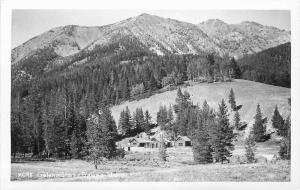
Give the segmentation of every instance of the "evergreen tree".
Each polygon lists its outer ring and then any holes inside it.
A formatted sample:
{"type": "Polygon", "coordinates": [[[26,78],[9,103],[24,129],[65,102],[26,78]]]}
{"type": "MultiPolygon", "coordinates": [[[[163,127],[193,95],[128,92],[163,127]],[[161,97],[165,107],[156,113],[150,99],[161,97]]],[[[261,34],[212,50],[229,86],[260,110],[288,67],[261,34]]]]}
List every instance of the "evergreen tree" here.
{"type": "Polygon", "coordinates": [[[280,114],[278,110],[278,109],[277,105],[276,105],[272,119],[272,124],[273,128],[277,130],[278,135],[283,136],[284,131],[285,133],[284,126],[284,120],[280,114]]]}
{"type": "Polygon", "coordinates": [[[229,96],[229,103],[230,105],[232,110],[235,110],[236,109],[236,105],[235,96],[233,89],[231,88],[229,96]]]}
{"type": "Polygon", "coordinates": [[[79,158],[79,151],[80,153],[79,146],[79,140],[78,142],[79,137],[77,135],[75,130],[74,130],[71,137],[70,149],[71,149],[72,158],[79,158]]]}
{"type": "Polygon", "coordinates": [[[183,94],[181,90],[181,88],[178,88],[177,92],[177,96],[175,102],[176,100],[176,104],[174,105],[174,109],[175,113],[181,112],[180,111],[180,105],[182,104],[183,100],[184,99],[183,94]]]}
{"type": "Polygon", "coordinates": [[[32,133],[33,141],[33,154],[36,156],[41,156],[42,151],[44,148],[44,140],[42,136],[43,136],[43,132],[42,113],[42,109],[41,111],[42,105],[42,95],[39,89],[38,88],[38,84],[36,83],[32,85],[31,93],[32,93],[29,100],[29,104],[31,109],[29,114],[31,122],[32,128],[31,135],[32,133]]]}
{"type": "Polygon", "coordinates": [[[120,113],[119,124],[119,129],[122,135],[125,136],[130,136],[133,125],[132,127],[132,119],[130,113],[130,111],[128,107],[125,107],[127,108],[120,113]]]}
{"type": "MultiPolygon", "coordinates": [[[[291,125],[290,116],[289,116],[285,119],[284,124],[284,126],[282,131],[283,131],[282,135],[283,139],[281,140],[279,154],[281,158],[282,159],[286,159],[290,160],[291,158],[291,125]]],[[[288,102],[289,106],[291,106],[291,100],[289,97],[288,102]]]]}
{"type": "Polygon", "coordinates": [[[208,67],[207,72],[208,77],[206,78],[210,79],[207,81],[212,81],[212,83],[215,78],[215,59],[213,54],[209,54],[207,57],[207,62],[208,64],[207,69],[208,67]]]}
{"type": "Polygon", "coordinates": [[[19,152],[23,143],[22,132],[21,128],[20,113],[11,112],[11,152],[13,156],[14,160],[15,159],[16,153],[19,152]]]}
{"type": "Polygon", "coordinates": [[[173,110],[171,105],[169,105],[168,112],[167,113],[167,117],[168,123],[172,122],[174,118],[173,114],[173,110]]]}
{"type": "Polygon", "coordinates": [[[286,159],[290,160],[291,156],[291,126],[290,119],[288,116],[285,121],[284,127],[286,132],[283,134],[283,138],[280,143],[280,147],[279,154],[281,158],[282,159],[286,159]]]}
{"type": "Polygon", "coordinates": [[[256,161],[255,156],[255,147],[256,145],[254,137],[252,130],[251,130],[248,137],[245,140],[245,155],[246,157],[248,162],[250,163],[254,163],[256,161]]]}
{"type": "Polygon", "coordinates": [[[187,132],[188,124],[188,120],[191,110],[192,108],[193,110],[193,105],[190,98],[190,95],[186,90],[183,95],[179,87],[177,92],[176,103],[174,106],[174,110],[176,115],[175,127],[179,134],[183,136],[186,136],[188,131],[187,132]]]}
{"type": "Polygon", "coordinates": [[[88,149],[90,158],[93,162],[96,169],[100,161],[104,158],[111,158],[115,155],[116,149],[116,144],[115,146],[117,131],[116,126],[110,111],[108,107],[106,106],[102,106],[98,113],[94,113],[90,119],[89,117],[87,128],[87,138],[89,147],[88,149]]]}
{"type": "Polygon", "coordinates": [[[150,91],[152,91],[156,90],[157,87],[157,83],[155,78],[153,74],[151,74],[150,81],[149,80],[150,91]]]}
{"type": "Polygon", "coordinates": [[[232,156],[232,152],[234,149],[233,141],[235,137],[235,135],[233,132],[233,127],[230,125],[228,117],[228,111],[224,100],[223,98],[221,102],[219,105],[219,109],[217,115],[217,122],[215,126],[214,127],[212,134],[212,139],[213,144],[212,144],[214,152],[214,155],[217,162],[221,161],[223,163],[225,160],[230,161],[227,159],[232,156]]]}
{"type": "Polygon", "coordinates": [[[131,116],[130,111],[128,107],[127,105],[124,111],[123,109],[122,112],[120,114],[119,123],[119,127],[118,125],[120,133],[124,136],[131,136],[131,134],[133,131],[133,122],[131,116]]]}
{"type": "Polygon", "coordinates": [[[210,128],[213,124],[214,120],[214,116],[206,101],[205,100],[203,106],[201,110],[195,109],[197,110],[196,121],[196,125],[194,125],[194,128],[190,129],[192,134],[190,136],[191,139],[193,144],[193,155],[195,163],[204,164],[213,162],[212,150],[210,138],[210,128]]]}
{"type": "Polygon", "coordinates": [[[133,123],[131,114],[129,109],[127,105],[125,111],[125,117],[126,125],[125,130],[126,128],[126,134],[130,134],[133,127],[133,123]]]}
{"type": "Polygon", "coordinates": [[[290,116],[288,116],[284,121],[284,122],[280,135],[283,137],[287,137],[285,138],[289,137],[291,123],[290,122],[290,116]]]}
{"type": "Polygon", "coordinates": [[[255,118],[254,116],[255,121],[253,125],[253,132],[254,138],[256,142],[260,142],[264,141],[265,134],[266,130],[266,123],[265,121],[267,120],[264,120],[261,112],[260,106],[258,103],[257,107],[256,112],[255,118]]]}
{"type": "Polygon", "coordinates": [[[145,121],[144,114],[142,108],[136,108],[136,111],[133,116],[134,130],[134,134],[137,134],[143,131],[145,125],[145,121]]]}
{"type": "Polygon", "coordinates": [[[130,88],[129,83],[127,78],[126,77],[124,84],[123,86],[122,84],[122,96],[124,99],[128,99],[130,96],[130,88]]]}
{"type": "Polygon", "coordinates": [[[241,78],[241,74],[242,74],[241,70],[236,61],[234,57],[233,57],[230,62],[230,66],[232,70],[232,77],[236,79],[237,79],[241,78]]]}
{"type": "Polygon", "coordinates": [[[65,100],[64,96],[62,92],[53,92],[53,94],[50,99],[50,104],[48,108],[48,113],[44,111],[44,131],[43,135],[45,140],[45,145],[48,156],[53,155],[56,157],[62,157],[64,154],[66,157],[66,149],[67,145],[66,144],[67,136],[66,117],[65,100]]]}
{"type": "Polygon", "coordinates": [[[160,105],[159,110],[157,113],[157,124],[162,127],[163,131],[164,130],[166,129],[166,126],[168,122],[168,112],[166,106],[161,106],[160,105]]]}
{"type": "Polygon", "coordinates": [[[145,122],[144,131],[147,133],[150,131],[152,123],[151,122],[151,116],[148,110],[146,110],[145,113],[145,122]]]}
{"type": "Polygon", "coordinates": [[[64,156],[66,159],[67,153],[67,128],[65,120],[63,115],[58,115],[54,117],[53,128],[53,141],[52,148],[54,149],[53,153],[54,152],[58,158],[64,156]]]}
{"type": "Polygon", "coordinates": [[[49,108],[49,104],[48,106],[47,101],[43,101],[42,107],[42,111],[43,129],[43,136],[45,143],[45,148],[46,156],[49,157],[51,152],[50,148],[51,144],[52,137],[53,131],[53,129],[51,125],[52,120],[51,115],[49,108]]]}
{"type": "Polygon", "coordinates": [[[239,129],[240,125],[240,115],[238,111],[235,111],[234,120],[234,127],[235,129],[239,129]]]}
{"type": "Polygon", "coordinates": [[[71,139],[70,146],[72,157],[73,158],[80,158],[85,155],[86,155],[85,147],[86,137],[86,125],[85,121],[83,117],[78,117],[77,124],[75,128],[72,133],[71,139]]]}
{"type": "Polygon", "coordinates": [[[160,143],[159,152],[159,156],[162,161],[166,161],[167,157],[166,146],[165,141],[163,135],[161,135],[160,138],[160,143]]]}

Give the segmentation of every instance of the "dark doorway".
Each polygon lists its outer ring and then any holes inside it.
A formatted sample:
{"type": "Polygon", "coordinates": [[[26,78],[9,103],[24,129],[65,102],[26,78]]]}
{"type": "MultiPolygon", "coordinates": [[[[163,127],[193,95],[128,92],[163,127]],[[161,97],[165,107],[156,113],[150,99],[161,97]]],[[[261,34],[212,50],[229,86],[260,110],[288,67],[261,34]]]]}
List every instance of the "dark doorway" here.
{"type": "Polygon", "coordinates": [[[185,146],[191,146],[191,141],[185,141],[185,146]]]}

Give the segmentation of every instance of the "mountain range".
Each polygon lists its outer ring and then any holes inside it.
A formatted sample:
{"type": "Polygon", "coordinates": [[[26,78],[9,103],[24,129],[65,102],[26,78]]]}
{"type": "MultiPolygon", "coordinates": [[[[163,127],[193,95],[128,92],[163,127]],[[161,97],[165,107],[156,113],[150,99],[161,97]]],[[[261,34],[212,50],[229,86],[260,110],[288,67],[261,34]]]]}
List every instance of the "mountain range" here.
{"type": "MultiPolygon", "coordinates": [[[[197,25],[172,19],[145,14],[145,13],[110,25],[90,27],[71,25],[57,27],[43,33],[33,38],[13,49],[11,55],[12,61],[12,65],[18,65],[28,58],[44,54],[48,55],[51,50],[51,55],[47,61],[51,60],[52,64],[62,63],[63,60],[72,60],[72,58],[80,55],[80,60],[84,59],[86,54],[100,48],[106,47],[112,44],[119,44],[115,51],[126,51],[129,47],[126,43],[134,43],[141,47],[159,55],[163,55],[171,53],[176,54],[190,54],[213,53],[222,56],[227,55],[239,58],[247,54],[252,54],[290,41],[291,36],[290,31],[283,30],[270,26],[265,26],[255,22],[246,21],[238,24],[229,24],[217,19],[211,19],[197,25]]],[[[46,64],[45,68],[49,67],[46,64]]]]}

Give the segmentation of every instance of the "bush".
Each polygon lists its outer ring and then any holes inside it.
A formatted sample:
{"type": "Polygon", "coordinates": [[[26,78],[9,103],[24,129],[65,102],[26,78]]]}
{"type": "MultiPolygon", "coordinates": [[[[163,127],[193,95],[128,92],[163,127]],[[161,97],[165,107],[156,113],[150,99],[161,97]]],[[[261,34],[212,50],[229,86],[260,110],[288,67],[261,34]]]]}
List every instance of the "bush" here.
{"type": "Polygon", "coordinates": [[[247,159],[245,155],[233,155],[233,156],[229,158],[229,163],[234,165],[235,164],[245,164],[247,163],[247,159]]]}
{"type": "Polygon", "coordinates": [[[125,156],[125,150],[122,148],[118,148],[115,153],[115,158],[124,158],[125,156]]]}
{"type": "Polygon", "coordinates": [[[280,146],[279,155],[281,159],[285,159],[289,160],[291,156],[290,153],[290,143],[288,139],[283,139],[282,141],[281,139],[280,146]]]}

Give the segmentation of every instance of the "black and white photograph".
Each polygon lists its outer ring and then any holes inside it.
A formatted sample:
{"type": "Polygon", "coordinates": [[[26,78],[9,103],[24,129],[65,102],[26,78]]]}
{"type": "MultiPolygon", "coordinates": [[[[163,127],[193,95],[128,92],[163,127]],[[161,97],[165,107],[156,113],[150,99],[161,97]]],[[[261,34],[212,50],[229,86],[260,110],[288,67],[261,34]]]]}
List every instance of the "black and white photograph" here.
{"type": "Polygon", "coordinates": [[[96,7],[92,9],[11,9],[9,63],[4,63],[9,66],[10,86],[5,88],[9,93],[8,112],[9,126],[4,126],[9,133],[4,134],[9,141],[5,146],[9,153],[9,183],[39,182],[111,182],[292,182],[292,132],[298,125],[292,120],[295,115],[291,112],[295,96],[291,92],[293,86],[291,78],[292,68],[292,49],[292,11],[287,9],[202,9],[197,7],[193,9],[101,9],[96,7]]]}

